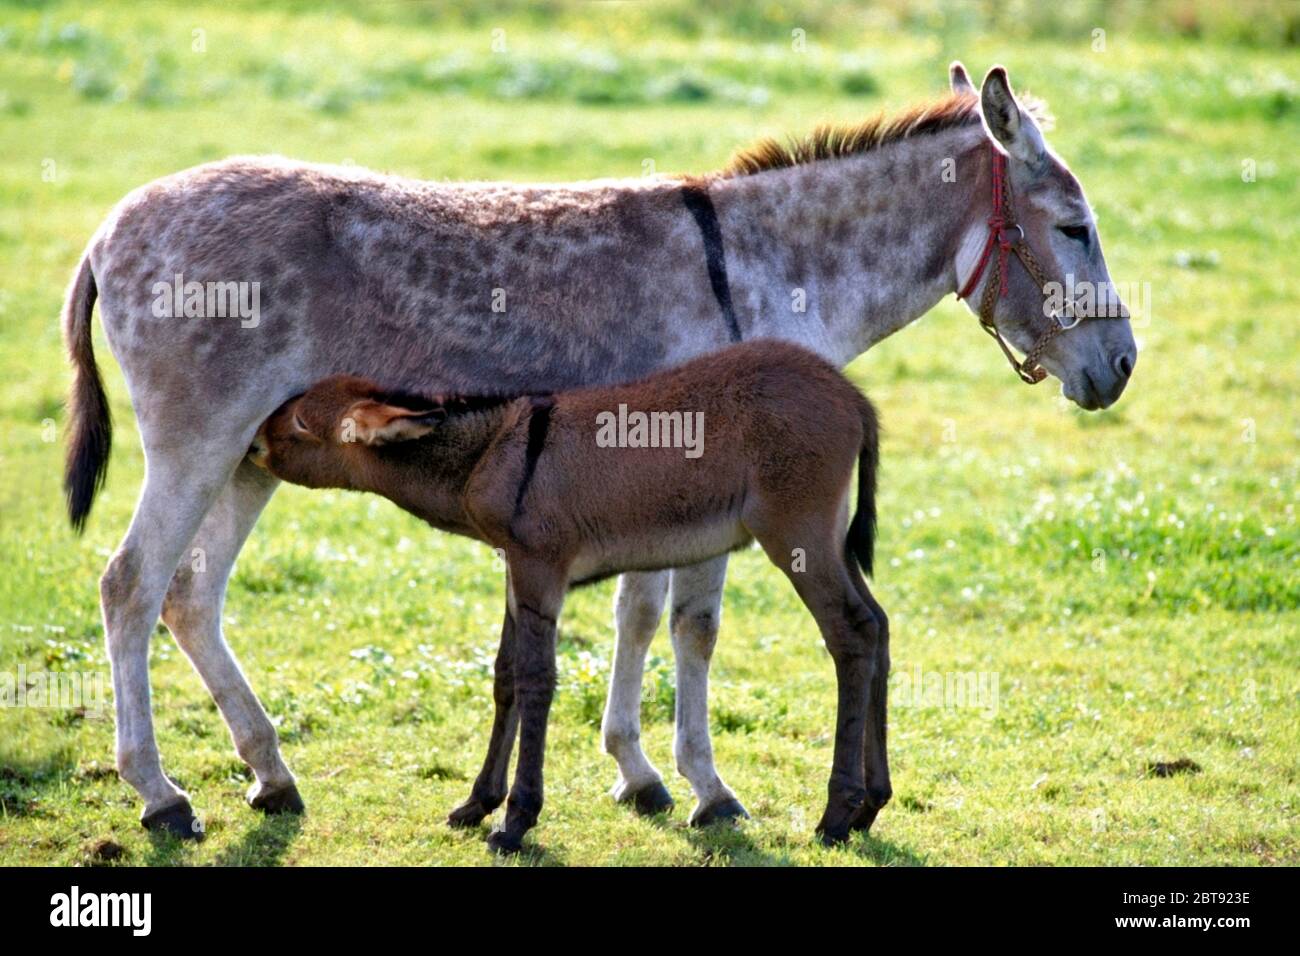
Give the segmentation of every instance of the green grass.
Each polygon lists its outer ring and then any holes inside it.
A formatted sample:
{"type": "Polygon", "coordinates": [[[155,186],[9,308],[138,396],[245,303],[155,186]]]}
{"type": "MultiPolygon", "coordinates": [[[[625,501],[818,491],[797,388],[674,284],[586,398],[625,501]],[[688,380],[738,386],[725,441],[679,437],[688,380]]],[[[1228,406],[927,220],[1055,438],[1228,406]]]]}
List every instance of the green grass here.
{"type": "MultiPolygon", "coordinates": [[[[48,3],[0,6],[0,669],[107,672],[95,581],[127,526],[143,464],[120,373],[95,329],[119,427],[108,485],[83,540],[66,529],[59,488],[64,367],[56,327],[62,292],[86,240],[117,198],[157,175],[232,153],[273,151],[308,160],[348,161],[418,177],[557,179],[710,169],[758,134],[800,132],[823,118],[850,120],[939,92],[952,56],[979,72],[1002,60],[1016,83],[1048,98],[1059,124],[1051,139],[1086,184],[1117,281],[1150,282],[1153,307],[1133,384],[1115,409],[1087,415],[1062,402],[1052,385],[1024,389],[964,309],[950,300],[851,367],[886,419],[877,592],[892,616],[895,677],[890,744],[896,797],[867,838],[827,851],[812,839],[829,765],[834,691],[831,662],[784,578],[753,550],[732,559],[710,708],[719,768],[754,815],[740,829],[689,830],[689,788],[670,775],[679,808],[667,818],[640,820],[605,796],[615,765],[600,752],[598,728],[612,648],[611,584],[576,593],[566,608],[547,769],[547,807],[522,862],[584,864],[1270,864],[1299,862],[1300,536],[1297,531],[1300,365],[1297,159],[1300,128],[1295,59],[1264,16],[1233,21],[1108,21],[1104,9],[988,34],[974,6],[881,22],[896,4],[845,14],[822,2],[786,19],[763,4],[705,18],[693,4],[584,6],[546,19],[504,7],[454,19],[408,3],[333,9],[48,3]],[[903,693],[918,668],[925,675],[996,675],[997,706],[953,706],[903,693]],[[1158,777],[1149,765],[1186,758],[1200,771],[1158,777]],[[1108,29],[1105,53],[1090,49],[1095,25],[1108,29]],[[790,50],[791,29],[807,30],[806,52],[790,50]],[[494,29],[505,30],[507,53],[491,52],[494,29]]],[[[120,844],[123,863],[489,863],[481,833],[452,833],[442,820],[466,792],[486,742],[502,576],[486,548],[431,532],[380,499],[285,488],[271,504],[237,567],[226,610],[227,636],[279,728],[310,810],[302,820],[262,820],[240,802],[249,779],[205,690],[163,630],[153,645],[154,710],[165,767],[192,795],[209,833],[199,847],[152,840],[137,826],[137,798],[112,772],[112,720],[31,708],[0,709],[0,864],[89,863],[100,840],[120,844]]],[[[668,636],[659,634],[645,687],[646,747],[661,769],[671,769],[673,678],[668,636]]]]}

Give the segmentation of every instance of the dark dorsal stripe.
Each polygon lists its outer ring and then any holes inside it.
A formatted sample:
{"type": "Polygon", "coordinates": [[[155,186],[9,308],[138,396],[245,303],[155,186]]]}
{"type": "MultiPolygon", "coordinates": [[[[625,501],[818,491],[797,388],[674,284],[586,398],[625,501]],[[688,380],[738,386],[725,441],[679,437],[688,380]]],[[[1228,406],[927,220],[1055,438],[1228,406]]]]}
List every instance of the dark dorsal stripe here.
{"type": "Polygon", "coordinates": [[[742,336],[730,293],[722,235],[715,208],[706,188],[693,184],[683,186],[683,202],[692,214],[701,233],[705,250],[707,269],[712,289],[727,324],[732,342],[742,342],[742,336]]]}
{"type": "Polygon", "coordinates": [[[521,513],[524,498],[533,477],[537,463],[544,446],[549,428],[550,416],[556,400],[551,396],[530,396],[530,413],[524,472],[517,493],[513,517],[517,517],[521,513]]]}

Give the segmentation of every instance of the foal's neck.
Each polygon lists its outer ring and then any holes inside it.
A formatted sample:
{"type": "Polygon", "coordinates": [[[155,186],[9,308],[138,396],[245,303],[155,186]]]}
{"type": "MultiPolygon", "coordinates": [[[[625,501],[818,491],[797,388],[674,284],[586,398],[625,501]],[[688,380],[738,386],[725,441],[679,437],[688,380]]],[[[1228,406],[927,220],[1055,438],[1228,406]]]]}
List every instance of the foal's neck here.
{"type": "Polygon", "coordinates": [[[523,399],[506,399],[500,403],[450,414],[430,435],[420,440],[378,447],[375,452],[378,469],[364,490],[381,493],[403,508],[439,528],[465,533],[470,523],[464,511],[464,492],[479,462],[502,432],[508,417],[518,415],[523,399]]]}
{"type": "Polygon", "coordinates": [[[749,336],[770,335],[801,341],[842,365],[922,315],[958,287],[954,261],[963,236],[980,217],[980,157],[987,138],[980,127],[965,127],[896,141],[855,156],[823,160],[715,181],[711,186],[727,242],[727,262],[737,306],[754,330],[749,336]]]}

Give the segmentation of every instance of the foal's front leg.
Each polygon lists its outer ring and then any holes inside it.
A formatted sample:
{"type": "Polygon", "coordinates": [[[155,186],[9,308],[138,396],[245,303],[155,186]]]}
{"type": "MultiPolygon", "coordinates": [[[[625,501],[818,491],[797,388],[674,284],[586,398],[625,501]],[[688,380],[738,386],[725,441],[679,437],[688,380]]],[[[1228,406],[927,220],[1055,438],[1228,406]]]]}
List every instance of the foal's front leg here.
{"type": "Polygon", "coordinates": [[[543,765],[547,723],[556,683],[556,624],[564,596],[564,581],[547,568],[521,575],[512,564],[512,612],[515,623],[515,699],[519,717],[519,755],[503,826],[489,835],[488,846],[497,852],[512,853],[521,850],[524,834],[536,824],[543,803],[543,765]]]}
{"type": "Polygon", "coordinates": [[[508,601],[494,671],[494,716],[489,745],[484,763],[467,800],[454,809],[449,816],[448,823],[456,827],[475,827],[506,799],[509,763],[519,722],[515,693],[515,662],[516,646],[515,623],[508,601]]]}

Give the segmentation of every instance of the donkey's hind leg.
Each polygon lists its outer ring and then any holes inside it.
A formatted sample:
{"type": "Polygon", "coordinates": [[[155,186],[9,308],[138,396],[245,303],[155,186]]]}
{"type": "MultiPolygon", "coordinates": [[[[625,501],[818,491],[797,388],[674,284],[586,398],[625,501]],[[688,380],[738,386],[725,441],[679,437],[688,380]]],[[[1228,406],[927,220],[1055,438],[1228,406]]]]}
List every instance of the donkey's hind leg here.
{"type": "Polygon", "coordinates": [[[213,504],[173,576],[162,606],[162,618],[218,705],[231,734],[237,754],[252,770],[256,779],[247,796],[251,806],[267,813],[303,811],[303,804],[293,776],[281,757],[277,733],[223,637],[221,619],[229,576],[237,556],[260,513],[278,485],[278,480],[244,459],[213,504]]]}
{"type": "Polygon", "coordinates": [[[647,758],[641,746],[641,692],[646,654],[659,622],[669,587],[669,571],[626,573],[620,577],[615,603],[616,643],[608,697],[602,721],[602,737],[605,751],[616,759],[620,776],[611,793],[615,799],[633,806],[639,813],[650,814],[672,809],[673,802],[659,771],[647,758]]]}
{"type": "Polygon", "coordinates": [[[164,775],[156,742],[151,713],[149,675],[149,644],[171,578],[208,509],[229,478],[239,459],[197,456],[177,445],[159,449],[146,444],[147,478],[127,534],[109,562],[100,582],[107,651],[111,666],[116,716],[116,759],[119,775],[146,801],[141,820],[146,828],[166,831],[183,838],[200,838],[203,834],[190,806],[187,794],[164,775]]]}

